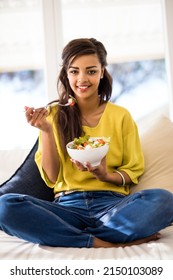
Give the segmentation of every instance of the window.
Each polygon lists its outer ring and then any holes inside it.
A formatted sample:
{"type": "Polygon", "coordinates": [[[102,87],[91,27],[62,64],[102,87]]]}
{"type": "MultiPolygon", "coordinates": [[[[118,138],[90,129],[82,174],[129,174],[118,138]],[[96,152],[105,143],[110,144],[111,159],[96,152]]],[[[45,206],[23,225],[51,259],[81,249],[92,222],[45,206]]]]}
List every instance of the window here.
{"type": "Polygon", "coordinates": [[[162,17],[162,8],[160,0],[106,0],[108,1],[100,0],[91,1],[89,0],[62,0],[62,11],[63,27],[64,45],[73,38],[82,37],[94,37],[103,42],[108,52],[108,61],[109,65],[108,69],[113,77],[114,84],[112,101],[127,108],[131,113],[138,124],[142,124],[143,118],[147,116],[156,117],[158,112],[162,110],[167,113],[168,109],[168,90],[166,72],[165,70],[163,24],[162,17]]]}
{"type": "MultiPolygon", "coordinates": [[[[72,0],[52,0],[48,1],[38,0],[0,0],[0,32],[1,36],[0,47],[0,100],[1,104],[0,117],[0,124],[3,136],[0,139],[0,149],[26,148],[31,147],[38,135],[38,130],[27,124],[24,115],[23,108],[25,105],[32,106],[43,106],[49,101],[46,91],[44,75],[44,65],[45,58],[43,36],[42,11],[41,4],[49,5],[54,9],[58,7],[59,11],[61,10],[61,16],[54,13],[54,18],[52,18],[53,12],[44,24],[51,23],[46,32],[51,34],[50,39],[56,37],[56,39],[59,50],[54,48],[51,40],[46,40],[47,60],[49,60],[49,69],[46,75],[49,85],[56,79],[56,70],[50,71],[55,61],[55,56],[60,57],[60,48],[72,39],[82,37],[94,37],[103,42],[108,52],[108,68],[113,76],[114,84],[112,101],[126,107],[131,113],[137,122],[147,115],[154,114],[162,109],[168,111],[168,106],[167,79],[165,70],[163,29],[161,4],[161,0],[72,0]],[[55,32],[58,27],[60,32],[52,33],[51,25],[55,24],[55,32]],[[62,5],[54,7],[55,2],[62,5]],[[59,21],[56,26],[55,20],[59,21]]],[[[49,99],[51,95],[53,91],[49,89],[49,99]]],[[[46,13],[51,13],[48,8],[46,13]]],[[[59,66],[62,61],[57,61],[59,66]]]]}
{"type": "Polygon", "coordinates": [[[12,0],[6,1],[0,0],[0,32],[1,36],[0,51],[0,101],[1,105],[0,116],[1,135],[0,142],[0,149],[29,148],[33,146],[38,134],[38,130],[31,127],[26,122],[23,110],[25,105],[32,106],[40,106],[47,103],[47,98],[45,90],[43,65],[44,60],[43,53],[43,30],[42,21],[41,0],[12,0]]]}
{"type": "Polygon", "coordinates": [[[139,122],[147,116],[153,116],[157,115],[157,112],[164,112],[164,113],[168,111],[168,96],[166,75],[165,64],[165,59],[159,59],[155,60],[136,61],[123,63],[113,64],[108,65],[108,69],[113,78],[113,91],[111,100],[116,103],[125,107],[129,109],[134,119],[139,122]]]}

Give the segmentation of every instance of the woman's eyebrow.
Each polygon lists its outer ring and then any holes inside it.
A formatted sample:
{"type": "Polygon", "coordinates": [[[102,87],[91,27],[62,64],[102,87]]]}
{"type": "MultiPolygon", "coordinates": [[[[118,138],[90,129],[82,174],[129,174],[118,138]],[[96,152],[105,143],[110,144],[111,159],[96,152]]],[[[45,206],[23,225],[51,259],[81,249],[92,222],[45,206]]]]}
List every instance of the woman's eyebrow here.
{"type": "Polygon", "coordinates": [[[95,68],[97,68],[97,66],[90,66],[86,67],[86,69],[95,68]]]}
{"type": "MultiPolygon", "coordinates": [[[[86,67],[86,69],[95,68],[97,68],[97,66],[90,66],[86,67]]],[[[75,69],[79,69],[79,67],[71,66],[69,66],[69,70],[71,68],[75,69]]]]}

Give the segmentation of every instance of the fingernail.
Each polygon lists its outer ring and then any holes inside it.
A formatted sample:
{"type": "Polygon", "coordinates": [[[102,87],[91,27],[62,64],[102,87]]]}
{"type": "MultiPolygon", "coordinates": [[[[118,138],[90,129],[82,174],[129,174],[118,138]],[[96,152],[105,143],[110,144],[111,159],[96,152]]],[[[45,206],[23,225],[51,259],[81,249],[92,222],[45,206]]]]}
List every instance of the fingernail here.
{"type": "Polygon", "coordinates": [[[24,110],[26,111],[30,108],[28,106],[24,106],[24,110]]]}

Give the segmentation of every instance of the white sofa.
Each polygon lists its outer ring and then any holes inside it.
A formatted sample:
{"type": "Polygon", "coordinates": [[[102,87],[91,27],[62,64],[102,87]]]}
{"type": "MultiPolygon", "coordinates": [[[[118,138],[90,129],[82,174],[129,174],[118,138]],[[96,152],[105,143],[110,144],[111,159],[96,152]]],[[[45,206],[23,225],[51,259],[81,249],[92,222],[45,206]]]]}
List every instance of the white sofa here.
{"type": "MultiPolygon", "coordinates": [[[[94,260],[99,259],[134,260],[157,260],[161,259],[168,260],[173,260],[173,225],[163,230],[162,231],[162,238],[159,240],[136,246],[114,249],[116,248],[105,249],[101,248],[97,249],[91,248],[90,249],[84,248],[80,249],[70,248],[54,248],[30,243],[8,235],[1,231],[0,232],[0,260],[10,260],[48,260],[94,260]]],[[[141,177],[137,186],[133,186],[131,190],[133,192],[144,189],[151,188],[165,188],[172,192],[173,192],[173,162],[172,158],[173,152],[173,124],[166,116],[161,116],[141,137],[141,141],[145,158],[145,174],[141,177]]],[[[20,150],[16,151],[0,151],[0,183],[1,183],[8,179],[12,174],[20,165],[24,161],[26,166],[25,159],[29,151],[25,150],[20,150]]],[[[6,192],[13,191],[13,185],[19,182],[20,183],[19,177],[26,176],[20,173],[20,167],[17,173],[7,182],[0,187],[0,195],[6,192]]],[[[23,192],[29,193],[31,184],[24,187],[19,184],[17,191],[17,193],[19,189],[23,192]]],[[[43,186],[41,186],[39,191],[43,192],[43,186]]],[[[32,186],[30,191],[33,192],[32,186]]],[[[36,197],[40,194],[36,193],[36,197]]],[[[52,196],[49,192],[48,196],[52,196]]]]}

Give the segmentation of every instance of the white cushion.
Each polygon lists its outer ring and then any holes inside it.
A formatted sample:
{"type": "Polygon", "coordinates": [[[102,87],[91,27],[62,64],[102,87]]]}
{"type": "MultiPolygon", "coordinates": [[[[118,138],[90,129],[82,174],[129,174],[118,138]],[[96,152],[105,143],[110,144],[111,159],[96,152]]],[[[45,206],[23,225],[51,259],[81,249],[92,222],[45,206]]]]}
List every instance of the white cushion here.
{"type": "Polygon", "coordinates": [[[145,171],[143,175],[139,178],[139,184],[131,188],[131,192],[133,193],[139,190],[145,189],[156,188],[161,188],[166,189],[173,192],[173,122],[165,116],[162,116],[154,123],[144,135],[141,136],[141,142],[145,160],[145,171]]]}

